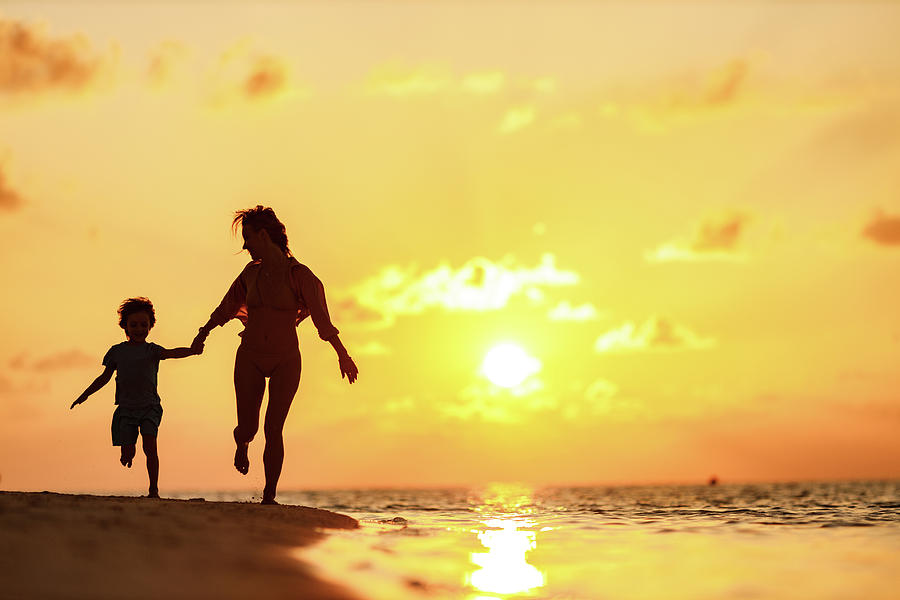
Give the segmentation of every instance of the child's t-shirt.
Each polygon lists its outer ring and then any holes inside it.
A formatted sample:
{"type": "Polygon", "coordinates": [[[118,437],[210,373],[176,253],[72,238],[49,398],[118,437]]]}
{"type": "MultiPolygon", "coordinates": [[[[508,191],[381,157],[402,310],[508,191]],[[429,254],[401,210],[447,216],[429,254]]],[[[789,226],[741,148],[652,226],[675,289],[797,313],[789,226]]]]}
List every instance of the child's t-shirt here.
{"type": "Polygon", "coordinates": [[[110,348],[103,359],[102,365],[116,369],[116,380],[115,404],[130,407],[142,407],[162,404],[157,391],[157,377],[162,347],[154,343],[145,342],[138,344],[133,344],[129,342],[123,342],[110,348]]]}

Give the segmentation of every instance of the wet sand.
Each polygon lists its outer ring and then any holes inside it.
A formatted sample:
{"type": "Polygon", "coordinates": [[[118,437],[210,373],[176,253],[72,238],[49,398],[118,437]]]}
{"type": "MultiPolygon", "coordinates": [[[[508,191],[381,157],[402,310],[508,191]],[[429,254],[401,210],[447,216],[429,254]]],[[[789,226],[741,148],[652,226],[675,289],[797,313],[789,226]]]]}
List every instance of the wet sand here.
{"type": "Polygon", "coordinates": [[[324,538],[320,528],[352,529],[358,527],[356,519],[324,510],[295,506],[261,506],[256,504],[41,493],[0,492],[0,598],[89,598],[93,599],[192,598],[289,598],[350,600],[355,597],[347,590],[317,577],[293,550],[324,538]]]}

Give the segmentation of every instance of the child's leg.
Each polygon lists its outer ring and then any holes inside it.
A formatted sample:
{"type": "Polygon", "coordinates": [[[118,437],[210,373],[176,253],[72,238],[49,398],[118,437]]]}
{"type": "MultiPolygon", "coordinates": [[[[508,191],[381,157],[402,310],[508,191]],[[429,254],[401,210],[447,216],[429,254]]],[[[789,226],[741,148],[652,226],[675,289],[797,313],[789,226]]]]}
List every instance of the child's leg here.
{"type": "Polygon", "coordinates": [[[136,451],[135,446],[138,435],[138,426],[134,419],[129,417],[126,411],[123,411],[121,406],[117,406],[113,414],[111,425],[111,429],[112,445],[121,447],[121,452],[120,461],[123,466],[130,468],[136,451]]]}
{"type": "Polygon", "coordinates": [[[159,498],[158,489],[159,460],[157,449],[157,438],[154,436],[150,436],[142,434],[142,444],[144,453],[146,457],[146,461],[149,480],[149,484],[148,497],[155,498],[159,498]]]}
{"type": "Polygon", "coordinates": [[[126,444],[121,446],[121,454],[120,461],[122,465],[131,468],[133,459],[135,455],[136,451],[135,444],[126,444]]]}

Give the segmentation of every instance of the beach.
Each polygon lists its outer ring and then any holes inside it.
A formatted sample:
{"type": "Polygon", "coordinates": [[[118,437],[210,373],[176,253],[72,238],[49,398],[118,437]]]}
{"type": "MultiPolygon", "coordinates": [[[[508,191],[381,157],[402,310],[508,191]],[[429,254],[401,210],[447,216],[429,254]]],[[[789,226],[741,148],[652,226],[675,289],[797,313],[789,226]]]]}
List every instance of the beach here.
{"type": "Polygon", "coordinates": [[[255,492],[204,490],[173,492],[178,499],[154,500],[136,497],[0,492],[0,599],[269,598],[356,600],[743,600],[894,600],[900,581],[900,481],[855,481],[698,485],[533,488],[524,484],[502,483],[467,488],[401,489],[286,490],[279,494],[280,507],[249,503],[255,492]]]}
{"type": "Polygon", "coordinates": [[[89,598],[93,599],[154,598],[293,598],[351,600],[355,597],[348,591],[315,576],[313,569],[298,556],[297,549],[323,539],[322,529],[353,529],[359,526],[356,519],[325,510],[295,506],[268,506],[239,502],[218,502],[49,493],[0,492],[0,598],[89,598]]]}

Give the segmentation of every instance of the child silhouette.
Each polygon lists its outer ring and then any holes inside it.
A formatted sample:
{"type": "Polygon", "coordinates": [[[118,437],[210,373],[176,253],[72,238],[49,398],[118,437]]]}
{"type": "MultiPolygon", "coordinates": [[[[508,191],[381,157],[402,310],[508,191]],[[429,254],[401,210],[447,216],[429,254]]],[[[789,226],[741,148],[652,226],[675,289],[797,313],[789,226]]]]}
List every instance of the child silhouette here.
{"type": "Polygon", "coordinates": [[[203,353],[203,342],[197,339],[191,346],[168,349],[146,340],[150,330],[155,325],[155,311],[150,300],[142,296],[125,300],[118,309],[119,325],[125,332],[127,341],[112,346],[103,358],[104,370],[72,404],[70,409],[86,401],[88,397],[108,383],[114,371],[117,372],[115,402],[117,406],[113,414],[111,429],[113,446],[121,446],[120,464],[130,468],[135,455],[137,438],[140,431],[143,450],[146,457],[149,482],[148,498],[159,498],[158,487],[159,461],[157,447],[157,437],[163,411],[157,389],[157,374],[160,360],[171,358],[182,358],[203,353]]]}

